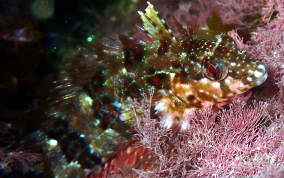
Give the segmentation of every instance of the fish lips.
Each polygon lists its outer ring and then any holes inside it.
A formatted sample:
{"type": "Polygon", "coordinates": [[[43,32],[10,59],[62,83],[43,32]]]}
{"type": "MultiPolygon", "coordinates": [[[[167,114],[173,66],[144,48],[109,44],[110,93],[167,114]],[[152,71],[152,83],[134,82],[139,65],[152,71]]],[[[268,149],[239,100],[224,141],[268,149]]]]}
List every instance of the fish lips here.
{"type": "Polygon", "coordinates": [[[248,85],[252,87],[258,86],[262,84],[267,79],[268,75],[265,65],[261,62],[260,61],[256,68],[255,72],[250,75],[247,75],[242,78],[242,82],[244,85],[248,85]]]}

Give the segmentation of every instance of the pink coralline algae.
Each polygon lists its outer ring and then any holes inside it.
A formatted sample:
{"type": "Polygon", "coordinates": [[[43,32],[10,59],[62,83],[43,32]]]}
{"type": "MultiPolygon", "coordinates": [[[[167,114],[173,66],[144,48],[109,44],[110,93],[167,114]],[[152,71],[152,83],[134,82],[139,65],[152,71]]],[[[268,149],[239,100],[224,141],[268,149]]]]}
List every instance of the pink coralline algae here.
{"type": "Polygon", "coordinates": [[[276,138],[272,138],[271,128],[275,133],[283,135],[283,131],[279,130],[279,123],[274,123],[268,127],[264,125],[272,119],[267,110],[269,106],[267,102],[259,102],[253,101],[249,106],[243,101],[238,100],[229,105],[229,108],[221,109],[218,113],[216,121],[213,125],[209,119],[212,113],[211,109],[200,110],[194,113],[189,113],[184,115],[184,121],[187,125],[187,129],[177,134],[166,129],[155,120],[149,118],[147,102],[142,104],[133,103],[134,107],[141,109],[145,111],[143,115],[136,118],[138,132],[137,137],[144,146],[150,150],[158,158],[154,164],[158,165],[151,171],[143,171],[135,170],[143,177],[161,177],[162,174],[171,177],[233,177],[250,176],[254,175],[264,167],[268,166],[270,161],[274,161],[274,163],[281,163],[280,157],[283,144],[279,142],[280,135],[276,138]],[[275,157],[276,150],[280,155],[275,157]],[[170,141],[170,145],[165,143],[170,141]]]}
{"type": "Polygon", "coordinates": [[[6,173],[9,173],[16,170],[19,171],[21,171],[23,173],[27,172],[31,167],[32,163],[39,161],[41,158],[42,157],[38,154],[25,152],[19,151],[9,151],[4,148],[0,148],[0,170],[6,173]]]}

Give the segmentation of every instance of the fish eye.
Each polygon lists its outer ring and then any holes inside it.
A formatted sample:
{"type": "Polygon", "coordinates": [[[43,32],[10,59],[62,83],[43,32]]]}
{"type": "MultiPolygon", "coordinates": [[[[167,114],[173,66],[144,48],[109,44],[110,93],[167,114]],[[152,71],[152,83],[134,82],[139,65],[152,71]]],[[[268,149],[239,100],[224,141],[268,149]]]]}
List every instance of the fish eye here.
{"type": "Polygon", "coordinates": [[[219,81],[224,79],[228,74],[228,68],[224,61],[223,60],[219,58],[215,58],[208,56],[203,60],[203,72],[207,78],[211,79],[209,80],[219,81]]]}

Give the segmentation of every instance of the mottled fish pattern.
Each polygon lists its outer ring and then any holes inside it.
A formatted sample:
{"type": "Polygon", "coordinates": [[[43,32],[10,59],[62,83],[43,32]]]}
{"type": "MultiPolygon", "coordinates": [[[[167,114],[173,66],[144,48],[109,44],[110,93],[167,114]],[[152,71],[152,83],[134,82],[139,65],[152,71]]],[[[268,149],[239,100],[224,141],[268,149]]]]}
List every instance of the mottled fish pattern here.
{"type": "MultiPolygon", "coordinates": [[[[86,140],[81,141],[85,147],[86,142],[93,142],[94,137],[88,137],[91,133],[91,126],[95,125],[93,130],[101,133],[105,130],[111,129],[127,140],[131,137],[131,127],[126,122],[131,117],[130,104],[126,101],[130,98],[141,98],[141,93],[146,92],[150,88],[155,88],[156,94],[153,110],[158,117],[164,120],[166,127],[171,128],[182,118],[185,110],[194,108],[199,109],[209,107],[218,108],[227,104],[252,88],[261,84],[266,80],[267,76],[265,65],[261,62],[253,59],[243,51],[239,50],[235,42],[229,36],[221,34],[214,40],[200,39],[194,38],[192,28],[182,27],[178,22],[180,38],[176,37],[166,23],[158,17],[157,13],[149,2],[145,13],[139,11],[144,26],[140,28],[152,39],[145,41],[121,35],[110,43],[95,43],[92,48],[81,48],[74,61],[65,66],[53,92],[55,97],[51,98],[52,111],[50,115],[56,117],[62,113],[62,108],[67,110],[73,107],[78,107],[85,112],[84,117],[80,115],[80,118],[86,118],[86,122],[92,123],[84,128],[78,129],[78,125],[68,125],[66,129],[74,138],[86,140]],[[81,104],[87,101],[80,100],[80,95],[90,99],[88,104],[81,104]],[[74,131],[80,134],[71,134],[74,131]],[[74,104],[75,99],[79,105],[74,104]]],[[[94,159],[94,164],[101,164],[99,151],[95,152],[97,144],[91,143],[88,147],[96,156],[87,156],[94,159]]],[[[69,162],[82,157],[74,153],[72,157],[68,156],[69,162]]],[[[74,117],[68,119],[69,111],[61,120],[65,118],[73,121],[74,117]]],[[[84,149],[79,145],[77,149],[84,153],[84,149]]],[[[79,115],[76,111],[71,114],[75,116],[79,115]]],[[[51,127],[56,127],[53,121],[51,127]]],[[[55,135],[53,139],[60,140],[55,135]]],[[[91,167],[89,161],[87,168],[91,167]]]]}

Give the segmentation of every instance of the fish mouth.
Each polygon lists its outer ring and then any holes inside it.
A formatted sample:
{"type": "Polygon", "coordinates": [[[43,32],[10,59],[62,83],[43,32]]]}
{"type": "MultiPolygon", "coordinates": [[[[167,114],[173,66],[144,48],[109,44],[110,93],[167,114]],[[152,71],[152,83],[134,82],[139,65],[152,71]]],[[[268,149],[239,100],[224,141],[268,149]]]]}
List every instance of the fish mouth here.
{"type": "Polygon", "coordinates": [[[266,80],[268,76],[268,74],[265,66],[262,62],[258,62],[260,63],[258,64],[254,73],[250,75],[245,76],[242,78],[242,82],[244,85],[248,85],[252,87],[261,85],[266,80]]]}

